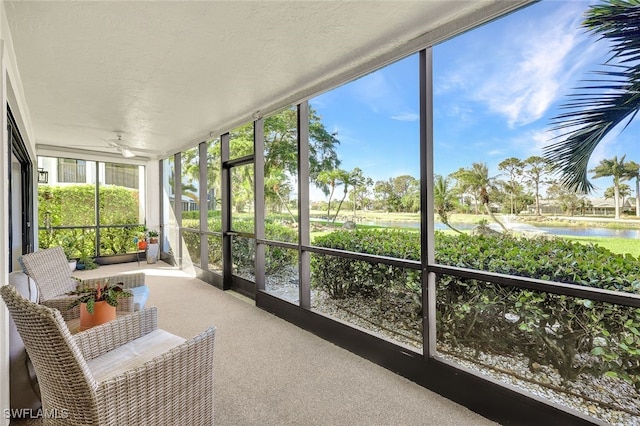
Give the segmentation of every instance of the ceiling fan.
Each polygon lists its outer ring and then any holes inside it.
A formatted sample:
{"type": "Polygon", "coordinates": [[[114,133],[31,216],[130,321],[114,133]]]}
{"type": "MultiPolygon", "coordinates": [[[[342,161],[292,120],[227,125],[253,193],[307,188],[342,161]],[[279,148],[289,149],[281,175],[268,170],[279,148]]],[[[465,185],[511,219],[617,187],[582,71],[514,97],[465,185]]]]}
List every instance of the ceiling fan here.
{"type": "Polygon", "coordinates": [[[107,141],[110,147],[112,147],[116,149],[121,153],[123,157],[127,158],[131,158],[136,156],[129,148],[128,146],[124,145],[122,139],[122,135],[118,134],[116,139],[110,139],[107,141]]]}
{"type": "Polygon", "coordinates": [[[85,146],[75,145],[70,146],[76,147],[80,147],[85,149],[98,148],[100,147],[113,149],[120,153],[124,158],[131,158],[135,157],[141,153],[155,155],[159,155],[158,151],[131,147],[130,143],[123,139],[123,135],[121,132],[117,132],[115,138],[107,139],[102,139],[108,144],[100,146],[95,145],[91,146],[83,145],[85,146]]]}

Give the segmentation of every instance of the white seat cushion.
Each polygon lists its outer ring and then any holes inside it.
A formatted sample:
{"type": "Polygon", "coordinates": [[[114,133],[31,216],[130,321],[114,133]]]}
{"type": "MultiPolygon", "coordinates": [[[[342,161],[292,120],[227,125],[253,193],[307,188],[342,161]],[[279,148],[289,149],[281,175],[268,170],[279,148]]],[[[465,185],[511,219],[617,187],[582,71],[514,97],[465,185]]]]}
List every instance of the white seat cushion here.
{"type": "Polygon", "coordinates": [[[147,300],[149,296],[149,289],[146,285],[142,285],[142,286],[127,288],[127,291],[133,294],[134,308],[135,311],[143,310],[147,300]]]}
{"type": "Polygon", "coordinates": [[[101,382],[129,370],[133,369],[179,345],[186,340],[161,329],[157,329],[138,339],[132,341],[103,355],[88,361],[87,364],[94,377],[97,382],[101,382]]]}

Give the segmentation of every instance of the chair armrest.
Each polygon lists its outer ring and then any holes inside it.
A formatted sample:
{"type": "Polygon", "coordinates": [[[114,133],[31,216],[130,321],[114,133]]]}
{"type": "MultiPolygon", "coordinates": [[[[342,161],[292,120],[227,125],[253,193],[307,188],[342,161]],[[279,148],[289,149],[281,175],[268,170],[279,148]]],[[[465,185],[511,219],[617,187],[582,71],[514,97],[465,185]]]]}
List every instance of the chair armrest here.
{"type": "Polygon", "coordinates": [[[169,418],[172,424],[196,424],[200,425],[213,424],[213,362],[215,327],[210,327],[206,331],[161,355],[143,364],[139,367],[99,383],[97,391],[99,416],[115,424],[165,424],[169,418]],[[132,401],[136,401],[136,408],[131,405],[132,401]]]}
{"type": "Polygon", "coordinates": [[[141,286],[145,284],[145,273],[141,272],[139,273],[129,274],[125,274],[113,276],[95,278],[91,279],[82,279],[83,283],[88,286],[96,285],[98,283],[104,284],[104,281],[107,280],[113,285],[118,283],[122,283],[122,287],[126,289],[127,288],[137,287],[141,286]]]}
{"type": "Polygon", "coordinates": [[[125,344],[133,340],[141,337],[157,329],[157,308],[154,307],[122,316],[113,321],[89,329],[78,333],[73,336],[79,348],[86,360],[90,360],[125,344]]]}
{"type": "Polygon", "coordinates": [[[65,321],[69,321],[80,317],[80,311],[79,306],[69,309],[69,305],[79,296],[68,296],[66,297],[60,297],[53,299],[49,299],[41,302],[42,305],[52,308],[57,309],[60,313],[65,321]]]}

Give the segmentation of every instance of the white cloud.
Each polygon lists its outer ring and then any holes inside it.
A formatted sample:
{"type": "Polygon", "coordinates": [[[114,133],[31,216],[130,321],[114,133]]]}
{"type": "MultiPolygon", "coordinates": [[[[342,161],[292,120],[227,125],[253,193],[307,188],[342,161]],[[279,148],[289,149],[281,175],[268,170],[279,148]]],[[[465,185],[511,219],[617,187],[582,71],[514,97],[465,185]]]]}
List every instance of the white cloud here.
{"type": "Polygon", "coordinates": [[[494,26],[480,37],[466,39],[456,56],[442,58],[448,62],[449,71],[439,75],[435,87],[436,93],[450,92],[454,90],[469,94],[470,99],[483,105],[491,112],[504,117],[510,127],[526,125],[544,116],[559,97],[566,96],[568,86],[572,88],[576,79],[584,78],[582,72],[574,72],[592,60],[598,49],[580,26],[581,13],[585,6],[582,2],[569,2],[550,13],[548,8],[538,11],[543,17],[536,19],[532,16],[530,20],[519,19],[506,24],[501,31],[494,26]]]}
{"type": "Polygon", "coordinates": [[[419,114],[407,112],[403,113],[391,116],[392,120],[404,121],[409,122],[418,121],[420,117],[419,114]]]}
{"type": "Polygon", "coordinates": [[[476,94],[476,98],[487,104],[491,110],[505,116],[509,126],[528,124],[542,117],[557,97],[566,66],[565,62],[578,41],[576,29],[560,22],[550,22],[545,28],[537,28],[538,32],[537,36],[531,35],[522,35],[516,44],[519,51],[519,56],[513,64],[495,71],[476,94]]]}

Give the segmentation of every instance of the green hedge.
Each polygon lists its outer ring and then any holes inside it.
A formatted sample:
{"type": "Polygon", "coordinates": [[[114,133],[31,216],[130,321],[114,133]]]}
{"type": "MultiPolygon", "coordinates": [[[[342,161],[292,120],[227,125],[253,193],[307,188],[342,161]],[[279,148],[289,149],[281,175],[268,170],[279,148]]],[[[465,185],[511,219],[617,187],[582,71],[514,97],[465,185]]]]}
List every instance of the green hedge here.
{"type": "MultiPolygon", "coordinates": [[[[253,271],[255,262],[255,248],[253,239],[241,237],[234,237],[232,243],[233,259],[235,267],[242,271],[253,271]]],[[[265,252],[265,268],[267,275],[279,272],[288,266],[297,263],[297,251],[273,246],[267,246],[265,252]]],[[[265,224],[265,235],[267,239],[284,242],[295,242],[297,238],[297,231],[289,227],[268,221],[265,224]]],[[[218,266],[221,262],[220,256],[222,251],[221,239],[215,238],[209,245],[209,263],[218,266]]],[[[234,230],[239,232],[248,233],[254,233],[254,224],[252,219],[235,219],[234,224],[234,230]]],[[[191,246],[199,244],[199,239],[185,233],[185,243],[189,251],[197,249],[191,246]]],[[[208,222],[208,229],[219,233],[221,224],[219,220],[210,218],[208,222]]],[[[183,227],[199,227],[197,220],[183,218],[183,227]]]]}
{"type": "MultiPolygon", "coordinates": [[[[95,229],[54,229],[55,227],[70,226],[95,226],[95,185],[87,184],[78,184],[66,186],[38,185],[39,217],[39,246],[43,248],[62,246],[68,257],[95,256],[95,229]]],[[[139,223],[139,191],[117,186],[101,186],[99,194],[100,221],[102,225],[126,225],[139,223]]],[[[133,239],[142,230],[138,225],[124,228],[101,228],[100,254],[104,256],[136,251],[133,239]]]]}
{"type": "MultiPolygon", "coordinates": [[[[464,347],[496,353],[523,353],[533,362],[553,366],[568,380],[583,372],[621,377],[640,389],[640,310],[573,297],[555,295],[451,276],[438,276],[436,280],[437,326],[438,340],[452,347],[464,347]]],[[[436,262],[448,265],[635,293],[640,293],[640,260],[631,256],[618,255],[600,247],[558,239],[448,235],[436,231],[435,243],[436,262]]],[[[350,260],[334,256],[314,255],[312,259],[312,285],[337,298],[355,295],[380,299],[411,291],[415,305],[405,307],[407,316],[420,317],[421,288],[418,272],[382,264],[350,260]]],[[[315,239],[315,245],[357,252],[414,260],[420,260],[419,234],[415,232],[388,230],[339,231],[315,239]]]]}
{"type": "MultiPolygon", "coordinates": [[[[312,285],[324,289],[332,298],[342,298],[355,295],[361,295],[369,297],[377,297],[388,291],[402,291],[406,289],[415,292],[420,292],[421,286],[419,271],[376,263],[372,263],[334,256],[314,254],[311,258],[312,285]]],[[[420,261],[420,234],[416,232],[409,232],[397,230],[383,230],[357,229],[353,231],[337,231],[317,238],[313,241],[316,246],[369,254],[420,261]]],[[[419,303],[419,296],[415,303],[419,303]]]]}

